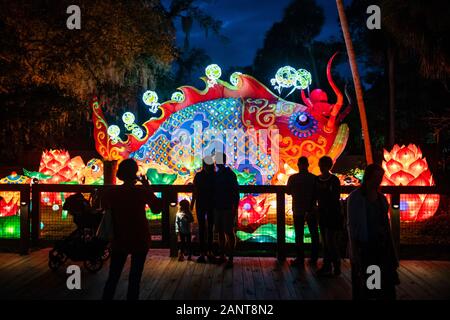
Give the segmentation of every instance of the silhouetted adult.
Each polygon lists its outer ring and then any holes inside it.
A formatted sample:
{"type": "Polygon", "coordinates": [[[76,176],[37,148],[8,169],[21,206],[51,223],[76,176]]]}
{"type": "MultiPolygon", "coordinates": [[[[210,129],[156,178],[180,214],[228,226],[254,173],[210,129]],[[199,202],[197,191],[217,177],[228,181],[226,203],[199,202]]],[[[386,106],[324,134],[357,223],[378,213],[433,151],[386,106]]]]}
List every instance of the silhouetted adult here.
{"type": "Polygon", "coordinates": [[[128,255],[131,254],[131,261],[127,299],[136,301],[139,297],[139,292],[140,282],[145,261],[149,249],[150,235],[148,222],[146,218],[145,205],[148,204],[153,213],[161,212],[162,206],[161,200],[154,195],[145,176],[140,179],[145,188],[140,188],[135,185],[137,178],[138,167],[136,163],[133,159],[125,159],[120,164],[117,173],[117,177],[125,183],[106,192],[103,199],[105,209],[110,210],[112,215],[113,237],[111,245],[112,249],[109,276],[105,285],[102,299],[109,300],[113,299],[117,284],[119,280],[128,255]]]}
{"type": "Polygon", "coordinates": [[[303,266],[304,262],[304,231],[305,217],[311,236],[311,256],[310,263],[314,265],[316,264],[318,257],[319,238],[317,217],[314,208],[316,176],[308,171],[309,163],[307,158],[303,156],[299,158],[297,163],[299,172],[290,176],[287,183],[287,193],[292,195],[292,208],[295,232],[296,252],[297,258],[291,262],[295,266],[303,266]]]}
{"type": "Polygon", "coordinates": [[[214,232],[213,234],[214,220],[213,192],[214,176],[214,164],[212,156],[208,156],[203,159],[203,165],[202,170],[195,174],[193,183],[194,185],[194,190],[191,205],[191,211],[195,205],[198,223],[198,227],[200,247],[201,252],[197,262],[206,262],[205,257],[206,255],[211,262],[215,256],[212,252],[213,240],[214,232]]]}
{"type": "Polygon", "coordinates": [[[396,299],[395,285],[398,284],[398,273],[397,275],[398,262],[392,239],[388,215],[388,210],[389,206],[385,196],[379,190],[384,173],[383,168],[375,164],[367,165],[364,175],[361,187],[352,192],[347,199],[347,226],[349,238],[350,250],[350,255],[352,270],[352,295],[355,300],[372,298],[392,300],[396,299]],[[367,267],[371,265],[375,265],[379,267],[381,272],[381,289],[368,290],[366,282],[368,276],[367,267]]]}
{"type": "Polygon", "coordinates": [[[341,212],[340,199],[340,181],[336,176],[330,173],[333,163],[332,159],[328,156],[324,156],[319,159],[319,166],[321,173],[316,180],[316,193],[319,215],[319,222],[323,245],[324,253],[323,267],[316,273],[319,275],[331,275],[332,270],[335,275],[340,275],[341,271],[338,241],[338,233],[342,228],[343,221],[341,212]]]}
{"type": "Polygon", "coordinates": [[[215,160],[217,168],[217,172],[214,176],[214,206],[215,224],[217,231],[219,234],[219,246],[220,252],[219,263],[227,262],[226,267],[233,267],[233,256],[236,243],[235,226],[236,223],[239,200],[238,184],[236,175],[229,167],[225,166],[226,162],[226,156],[222,153],[216,153],[215,160]],[[228,254],[228,260],[225,259],[225,254],[228,254]]]}

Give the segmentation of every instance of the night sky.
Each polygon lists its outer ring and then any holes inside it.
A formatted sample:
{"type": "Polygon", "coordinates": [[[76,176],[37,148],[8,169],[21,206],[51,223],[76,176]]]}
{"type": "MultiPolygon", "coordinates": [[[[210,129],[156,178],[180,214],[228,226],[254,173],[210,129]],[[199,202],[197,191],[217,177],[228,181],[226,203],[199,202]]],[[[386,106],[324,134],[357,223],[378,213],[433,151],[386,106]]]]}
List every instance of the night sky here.
{"type": "MultiPolygon", "coordinates": [[[[252,64],[257,50],[263,46],[265,34],[271,27],[276,22],[280,21],[283,16],[284,9],[292,0],[215,0],[206,2],[197,1],[197,5],[209,14],[223,22],[222,34],[230,40],[225,44],[212,34],[205,38],[205,32],[198,27],[195,23],[191,31],[190,43],[191,47],[199,47],[204,49],[211,58],[213,62],[218,64],[225,70],[232,66],[247,66],[252,64]]],[[[316,3],[324,8],[325,18],[325,22],[321,34],[316,38],[320,40],[325,40],[333,36],[339,38],[341,34],[335,0],[316,0],[316,3]]],[[[178,20],[177,26],[177,44],[182,47],[184,39],[184,35],[181,29],[181,25],[178,20]]],[[[167,5],[170,1],[164,0],[162,4],[167,5]]]]}

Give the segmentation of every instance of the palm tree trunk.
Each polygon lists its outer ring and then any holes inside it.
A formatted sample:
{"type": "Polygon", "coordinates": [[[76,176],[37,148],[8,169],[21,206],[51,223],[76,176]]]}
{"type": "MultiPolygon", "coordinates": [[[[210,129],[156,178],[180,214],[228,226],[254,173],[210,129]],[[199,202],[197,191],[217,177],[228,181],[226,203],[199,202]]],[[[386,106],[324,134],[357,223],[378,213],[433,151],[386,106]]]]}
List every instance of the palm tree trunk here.
{"type": "Polygon", "coordinates": [[[395,75],[394,71],[395,63],[395,50],[391,44],[389,44],[388,49],[387,55],[388,61],[389,95],[389,147],[392,148],[395,143],[395,75]]]}
{"type": "Polygon", "coordinates": [[[349,59],[352,74],[355,87],[358,109],[359,109],[360,119],[362,127],[366,159],[367,164],[373,163],[372,153],[370,139],[366,114],[359,74],[357,66],[355,54],[349,30],[347,18],[346,17],[342,0],[336,0],[336,2],[342,29],[349,59]]]}

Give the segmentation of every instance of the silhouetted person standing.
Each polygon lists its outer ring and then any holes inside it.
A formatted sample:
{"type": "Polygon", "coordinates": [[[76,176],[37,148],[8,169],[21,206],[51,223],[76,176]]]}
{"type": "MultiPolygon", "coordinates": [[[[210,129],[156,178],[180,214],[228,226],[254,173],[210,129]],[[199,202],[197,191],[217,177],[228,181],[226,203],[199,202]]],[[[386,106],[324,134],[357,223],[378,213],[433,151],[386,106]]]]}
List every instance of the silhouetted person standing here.
{"type": "Polygon", "coordinates": [[[236,243],[235,227],[236,223],[239,200],[238,184],[236,175],[229,167],[225,166],[226,160],[225,154],[221,153],[216,153],[215,158],[217,169],[217,171],[214,177],[214,198],[215,220],[215,225],[219,235],[219,242],[220,252],[219,263],[222,263],[226,261],[225,254],[229,255],[226,267],[233,267],[233,256],[236,243]]]}
{"type": "Polygon", "coordinates": [[[180,201],[179,205],[179,209],[176,215],[175,224],[175,228],[176,232],[179,236],[180,240],[179,261],[184,261],[184,255],[188,255],[188,260],[191,260],[192,253],[191,238],[191,223],[194,221],[192,213],[190,209],[190,205],[188,200],[185,199],[180,201]]]}
{"type": "Polygon", "coordinates": [[[208,156],[203,159],[203,165],[202,170],[195,174],[193,183],[194,185],[194,190],[191,205],[191,211],[195,205],[198,223],[198,227],[200,247],[201,252],[197,262],[205,262],[205,256],[207,256],[209,261],[214,260],[214,255],[212,251],[214,231],[213,232],[214,222],[214,208],[213,204],[214,198],[213,192],[214,176],[214,163],[212,157],[208,156]]]}
{"type": "Polygon", "coordinates": [[[349,238],[350,250],[350,255],[352,270],[352,293],[354,300],[375,298],[373,299],[394,300],[396,297],[395,285],[399,283],[397,271],[398,263],[396,253],[394,249],[389,220],[388,215],[388,210],[389,206],[385,196],[379,191],[380,185],[383,178],[384,172],[383,168],[375,164],[367,165],[364,175],[361,187],[352,192],[347,199],[347,226],[349,238]],[[375,289],[369,290],[366,285],[367,277],[367,267],[371,265],[375,265],[379,267],[381,272],[381,289],[375,289]]]}
{"type": "Polygon", "coordinates": [[[309,164],[307,157],[300,157],[297,163],[299,172],[290,176],[287,183],[287,193],[292,196],[292,206],[295,234],[296,252],[297,258],[291,262],[295,266],[303,266],[304,260],[304,231],[305,217],[311,236],[311,257],[310,264],[315,265],[318,258],[319,237],[318,228],[317,217],[314,211],[315,190],[316,180],[317,177],[308,171],[309,164]]]}
{"type": "Polygon", "coordinates": [[[319,275],[331,275],[333,270],[335,275],[340,275],[341,271],[338,241],[338,233],[342,228],[343,221],[341,213],[340,198],[340,182],[337,177],[330,173],[333,163],[332,159],[328,156],[324,156],[319,159],[319,167],[322,174],[316,178],[316,192],[319,214],[319,222],[324,251],[323,267],[316,273],[319,275]],[[333,265],[334,270],[331,269],[333,265]]]}
{"type": "Polygon", "coordinates": [[[119,280],[128,255],[131,254],[131,263],[129,277],[129,282],[127,296],[127,300],[137,300],[139,297],[139,291],[140,283],[145,261],[149,247],[150,238],[149,227],[145,211],[145,205],[148,204],[153,213],[159,213],[162,208],[162,203],[153,193],[145,176],[141,179],[144,189],[134,186],[137,179],[138,166],[133,159],[125,159],[120,164],[117,173],[117,177],[125,183],[113,189],[107,191],[103,199],[105,209],[111,210],[113,230],[113,239],[111,245],[112,249],[109,275],[104,289],[103,296],[104,301],[113,299],[117,284],[119,280]]]}

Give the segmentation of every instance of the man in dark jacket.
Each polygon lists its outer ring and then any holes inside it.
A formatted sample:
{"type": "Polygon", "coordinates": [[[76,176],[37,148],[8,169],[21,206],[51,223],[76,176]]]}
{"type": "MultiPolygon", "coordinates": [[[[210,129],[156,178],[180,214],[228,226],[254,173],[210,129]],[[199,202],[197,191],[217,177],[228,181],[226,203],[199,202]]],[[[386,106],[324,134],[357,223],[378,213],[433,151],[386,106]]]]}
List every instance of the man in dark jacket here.
{"type": "Polygon", "coordinates": [[[205,262],[205,256],[207,256],[210,263],[214,256],[212,252],[214,216],[213,201],[214,165],[212,156],[208,156],[203,159],[203,169],[196,174],[193,181],[194,187],[193,198],[191,204],[191,211],[195,205],[198,223],[199,240],[201,252],[197,262],[205,262]]]}
{"type": "Polygon", "coordinates": [[[228,260],[226,266],[228,268],[233,266],[233,255],[236,242],[235,228],[239,201],[239,195],[237,178],[235,173],[229,167],[225,166],[226,160],[225,154],[221,153],[216,153],[215,158],[217,169],[217,171],[214,177],[214,206],[215,222],[216,228],[219,234],[219,239],[220,255],[219,262],[226,262],[225,253],[227,250],[228,260]]]}
{"type": "Polygon", "coordinates": [[[287,194],[292,195],[292,206],[295,234],[296,250],[297,258],[291,262],[295,266],[304,266],[304,231],[305,217],[311,236],[311,255],[310,264],[315,265],[318,258],[319,238],[317,217],[313,205],[315,197],[315,192],[316,176],[308,171],[309,163],[307,158],[303,156],[298,159],[297,163],[299,170],[299,172],[290,176],[287,183],[287,194]]]}

